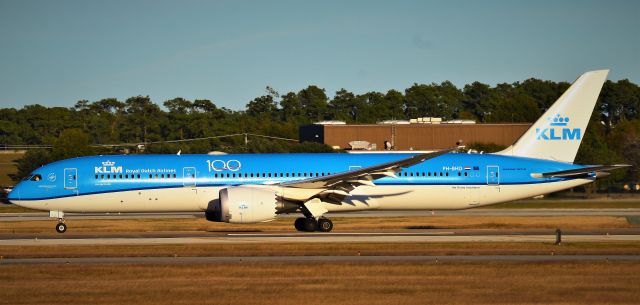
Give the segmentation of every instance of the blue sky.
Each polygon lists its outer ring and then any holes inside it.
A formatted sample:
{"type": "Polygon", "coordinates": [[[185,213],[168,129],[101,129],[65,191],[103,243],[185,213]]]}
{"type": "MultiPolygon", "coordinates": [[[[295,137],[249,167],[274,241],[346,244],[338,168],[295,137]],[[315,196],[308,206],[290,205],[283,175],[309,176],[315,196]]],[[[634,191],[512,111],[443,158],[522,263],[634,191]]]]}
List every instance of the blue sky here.
{"type": "Polygon", "coordinates": [[[519,81],[532,77],[557,81],[572,81],[585,70],[611,68],[610,80],[627,79],[640,84],[640,1],[298,1],[66,1],[0,0],[0,107],[17,107],[38,103],[49,106],[71,106],[79,99],[96,100],[109,97],[123,99],[136,95],[149,95],[157,104],[174,97],[212,99],[217,105],[240,110],[253,98],[265,93],[265,86],[271,86],[280,92],[297,91],[311,84],[326,88],[329,97],[342,87],[357,93],[395,89],[403,90],[415,83],[429,83],[450,80],[460,87],[475,80],[491,84],[519,81]]]}

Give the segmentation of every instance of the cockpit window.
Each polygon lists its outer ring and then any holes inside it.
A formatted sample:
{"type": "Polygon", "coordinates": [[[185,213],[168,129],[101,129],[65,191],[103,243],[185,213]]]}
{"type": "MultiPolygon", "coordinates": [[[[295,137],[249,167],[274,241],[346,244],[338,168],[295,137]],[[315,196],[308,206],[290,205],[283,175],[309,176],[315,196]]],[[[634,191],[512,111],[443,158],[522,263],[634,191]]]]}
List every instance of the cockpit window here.
{"type": "Polygon", "coordinates": [[[42,179],[41,175],[37,174],[35,175],[33,175],[30,180],[33,181],[38,181],[42,180],[42,179]]]}
{"type": "Polygon", "coordinates": [[[24,181],[30,180],[33,176],[34,175],[29,175],[25,177],[21,180],[24,181]]]}

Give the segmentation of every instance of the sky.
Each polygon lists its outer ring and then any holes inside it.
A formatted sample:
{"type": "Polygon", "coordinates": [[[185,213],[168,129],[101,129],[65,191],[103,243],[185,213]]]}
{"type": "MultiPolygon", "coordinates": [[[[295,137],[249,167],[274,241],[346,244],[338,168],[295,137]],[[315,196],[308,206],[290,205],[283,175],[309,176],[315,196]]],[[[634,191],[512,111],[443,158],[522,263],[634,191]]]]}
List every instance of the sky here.
{"type": "Polygon", "coordinates": [[[282,94],[314,85],[324,88],[330,97],[341,88],[357,93],[395,89],[401,91],[415,83],[439,83],[448,79],[460,88],[474,80],[490,84],[521,81],[532,77],[555,81],[572,81],[585,71],[606,68],[611,70],[609,80],[627,79],[640,84],[640,1],[541,0],[535,1],[504,0],[380,1],[275,1],[180,1],[150,0],[71,1],[0,0],[0,107],[20,107],[31,104],[70,107],[82,99],[93,101],[113,97],[123,100],[131,96],[148,95],[158,104],[175,97],[212,100],[219,106],[239,110],[255,97],[266,94],[265,87],[270,86],[282,94]]]}

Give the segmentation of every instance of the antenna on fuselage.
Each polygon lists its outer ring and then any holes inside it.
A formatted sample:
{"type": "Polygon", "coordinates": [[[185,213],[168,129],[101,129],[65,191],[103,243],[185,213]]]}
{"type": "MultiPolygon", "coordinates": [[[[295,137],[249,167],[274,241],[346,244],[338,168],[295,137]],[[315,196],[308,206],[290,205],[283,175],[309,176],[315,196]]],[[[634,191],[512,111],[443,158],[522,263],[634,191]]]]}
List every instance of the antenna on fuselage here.
{"type": "Polygon", "coordinates": [[[178,157],[179,156],[181,155],[181,151],[180,149],[177,153],[178,157]]]}

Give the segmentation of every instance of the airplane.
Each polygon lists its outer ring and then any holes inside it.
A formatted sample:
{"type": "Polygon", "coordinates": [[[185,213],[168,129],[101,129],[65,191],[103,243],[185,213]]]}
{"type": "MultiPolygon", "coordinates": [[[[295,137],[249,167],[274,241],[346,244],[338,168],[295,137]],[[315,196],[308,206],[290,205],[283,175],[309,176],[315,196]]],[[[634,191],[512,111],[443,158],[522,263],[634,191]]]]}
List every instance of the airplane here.
{"type": "Polygon", "coordinates": [[[324,215],[329,212],[341,212],[371,210],[442,210],[466,209],[533,197],[588,184],[612,170],[629,166],[624,164],[587,166],[573,163],[600,91],[607,77],[608,69],[583,73],[564,93],[514,144],[502,151],[490,154],[456,152],[456,147],[432,152],[421,152],[293,154],[153,155],[105,155],[74,158],[55,162],[36,169],[15,186],[8,195],[8,200],[16,205],[32,209],[50,211],[50,217],[58,220],[56,232],[66,232],[65,212],[203,212],[208,221],[243,224],[271,221],[281,214],[299,213],[303,216],[296,219],[293,226],[300,232],[330,232],[333,228],[333,222],[324,215]]]}

